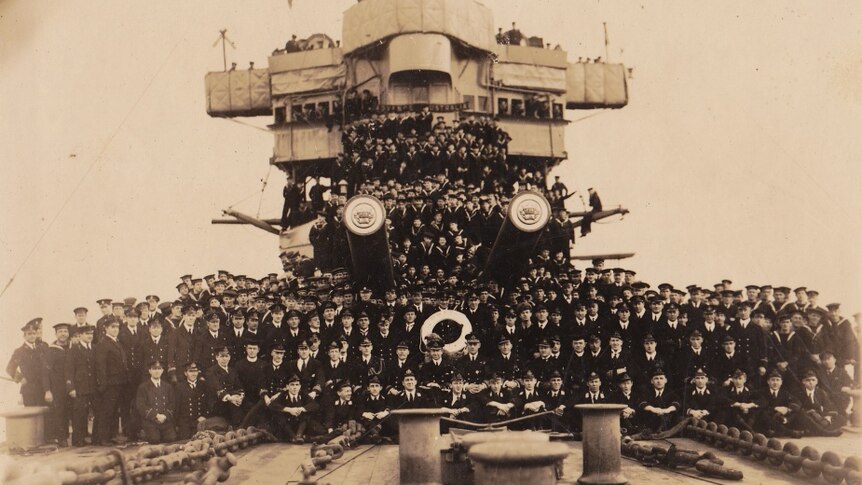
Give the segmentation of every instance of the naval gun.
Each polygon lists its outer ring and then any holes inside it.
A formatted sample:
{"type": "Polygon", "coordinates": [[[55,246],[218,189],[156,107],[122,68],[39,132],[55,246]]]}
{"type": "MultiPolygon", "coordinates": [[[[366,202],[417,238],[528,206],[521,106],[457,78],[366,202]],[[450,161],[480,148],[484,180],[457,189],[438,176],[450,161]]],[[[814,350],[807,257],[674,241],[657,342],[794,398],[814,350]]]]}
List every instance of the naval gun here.
{"type": "Polygon", "coordinates": [[[348,200],[345,205],[343,223],[347,231],[352,267],[352,273],[355,283],[361,286],[367,286],[379,294],[395,287],[395,280],[387,231],[385,225],[386,211],[382,202],[374,196],[368,195],[357,195],[348,200]]]}
{"type": "Polygon", "coordinates": [[[552,210],[549,202],[541,193],[531,190],[525,190],[515,195],[510,201],[505,219],[494,242],[484,268],[480,276],[480,280],[485,281],[495,280],[505,284],[511,283],[513,278],[521,274],[526,267],[530,257],[534,252],[544,230],[551,218],[552,210]]]}

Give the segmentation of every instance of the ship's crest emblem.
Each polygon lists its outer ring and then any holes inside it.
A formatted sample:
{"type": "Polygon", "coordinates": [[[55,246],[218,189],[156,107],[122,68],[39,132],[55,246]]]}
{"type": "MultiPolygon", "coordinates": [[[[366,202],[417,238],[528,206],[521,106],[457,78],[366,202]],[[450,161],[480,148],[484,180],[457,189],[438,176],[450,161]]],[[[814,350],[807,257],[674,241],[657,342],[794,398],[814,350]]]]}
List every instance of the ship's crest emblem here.
{"type": "Polygon", "coordinates": [[[374,224],[376,218],[376,214],[372,207],[366,204],[364,204],[359,206],[354,210],[352,215],[353,221],[359,228],[367,228],[374,224]]]}
{"type": "Polygon", "coordinates": [[[518,207],[517,214],[519,220],[525,224],[531,225],[539,221],[543,213],[541,207],[534,201],[530,200],[526,200],[518,207]]]}

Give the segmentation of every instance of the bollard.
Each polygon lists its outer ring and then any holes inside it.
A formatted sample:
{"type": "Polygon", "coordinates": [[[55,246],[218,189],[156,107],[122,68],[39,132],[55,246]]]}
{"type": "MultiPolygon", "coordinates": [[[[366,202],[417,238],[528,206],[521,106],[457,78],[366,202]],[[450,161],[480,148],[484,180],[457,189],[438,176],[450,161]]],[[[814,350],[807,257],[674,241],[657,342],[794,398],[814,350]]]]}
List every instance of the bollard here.
{"type": "Polygon", "coordinates": [[[4,417],[6,422],[6,444],[8,448],[34,448],[45,444],[44,432],[45,428],[44,423],[45,414],[49,411],[49,407],[39,406],[29,406],[0,413],[0,416],[4,417]]]}
{"type": "Polygon", "coordinates": [[[847,394],[853,397],[853,405],[852,412],[850,418],[850,426],[854,428],[862,428],[862,389],[851,389],[847,394]]]}
{"type": "Polygon", "coordinates": [[[441,450],[445,448],[444,443],[446,439],[441,436],[439,430],[440,417],[448,414],[443,408],[420,408],[418,409],[400,409],[392,411],[393,415],[397,416],[399,428],[399,457],[400,481],[401,485],[416,484],[431,484],[441,483],[442,478],[441,459],[441,450]]]}
{"type": "Polygon", "coordinates": [[[569,449],[565,444],[559,443],[523,442],[506,442],[497,441],[477,444],[470,449],[468,456],[473,461],[475,468],[475,484],[480,485],[492,485],[502,483],[528,483],[532,485],[553,485],[557,483],[556,464],[569,455],[569,449]]]}
{"type": "Polygon", "coordinates": [[[621,457],[620,453],[621,437],[619,417],[625,406],[620,404],[582,404],[575,406],[583,418],[583,473],[578,480],[578,484],[616,484],[620,485],[628,483],[621,471],[621,457]]]}

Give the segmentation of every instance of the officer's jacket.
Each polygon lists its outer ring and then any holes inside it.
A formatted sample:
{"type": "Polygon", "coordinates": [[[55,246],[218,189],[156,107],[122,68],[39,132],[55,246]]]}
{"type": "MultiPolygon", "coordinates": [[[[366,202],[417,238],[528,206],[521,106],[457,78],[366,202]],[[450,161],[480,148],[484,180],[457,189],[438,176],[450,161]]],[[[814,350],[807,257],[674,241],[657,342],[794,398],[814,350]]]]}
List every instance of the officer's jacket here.
{"type": "Polygon", "coordinates": [[[185,379],[176,384],[176,421],[182,423],[194,423],[200,416],[208,417],[211,412],[215,397],[211,390],[204,382],[199,379],[195,384],[195,388],[191,389],[191,384],[185,379]]]}
{"type": "Polygon", "coordinates": [[[71,346],[66,358],[65,369],[66,392],[75,390],[77,395],[88,395],[96,393],[95,351],[91,343],[90,349],[86,349],[82,344],[78,343],[71,346]]]}
{"type": "Polygon", "coordinates": [[[156,415],[161,414],[166,416],[168,421],[173,420],[176,407],[176,401],[175,392],[173,386],[163,380],[157,388],[151,379],[147,379],[138,386],[135,404],[139,415],[144,419],[149,421],[156,422],[156,415]]]}
{"type": "Polygon", "coordinates": [[[717,401],[716,391],[707,386],[703,391],[700,391],[693,386],[685,391],[683,399],[683,408],[684,414],[687,414],[688,410],[706,410],[711,414],[715,414],[717,401]]]}
{"type": "Polygon", "coordinates": [[[126,384],[129,380],[129,362],[125,351],[120,343],[108,337],[100,341],[95,348],[96,370],[96,380],[99,387],[106,386],[126,384]]]}

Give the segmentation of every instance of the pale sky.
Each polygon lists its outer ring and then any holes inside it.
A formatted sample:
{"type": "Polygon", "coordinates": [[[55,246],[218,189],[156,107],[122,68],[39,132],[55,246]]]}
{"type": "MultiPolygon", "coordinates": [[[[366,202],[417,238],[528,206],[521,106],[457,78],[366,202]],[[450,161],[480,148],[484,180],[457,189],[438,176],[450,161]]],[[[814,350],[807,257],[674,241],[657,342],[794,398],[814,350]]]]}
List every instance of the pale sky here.
{"type": "MultiPolygon", "coordinates": [[[[629,106],[569,125],[566,141],[570,158],[558,171],[570,188],[597,187],[606,206],[623,205],[632,211],[622,222],[596,225],[592,235],[578,242],[578,253],[636,251],[637,257],[620,263],[651,283],[711,285],[726,276],[738,287],[748,283],[811,287],[821,291],[821,304],[840,300],[846,315],[862,310],[859,254],[862,162],[862,11],[856,1],[830,2],[828,8],[817,2],[672,2],[500,1],[485,2],[494,10],[496,25],[507,27],[514,19],[523,32],[563,46],[571,59],[604,55],[602,21],[608,24],[611,60],[634,68],[629,106]]],[[[72,320],[71,308],[86,304],[97,318],[96,299],[156,294],[172,299],[179,274],[205,275],[222,268],[254,276],[278,270],[277,238],[254,228],[209,224],[227,206],[255,215],[274,140],[270,134],[206,115],[203,78],[207,71],[222,69],[221,49],[211,47],[223,27],[238,46],[227,54],[244,69],[249,61],[265,67],[268,54],[295,33],[302,37],[320,31],[341,39],[340,13],[354,2],[295,0],[291,11],[286,0],[151,2],[6,0],[0,3],[0,156],[3,166],[0,193],[0,283],[4,286],[43,234],[43,238],[0,302],[0,328],[9,338],[0,347],[0,356],[8,356],[24,322],[39,315],[50,324],[72,320]]],[[[283,175],[273,168],[260,215],[278,216],[283,175]]],[[[566,117],[574,121],[599,111],[567,111],[566,117]]],[[[263,127],[269,118],[243,120],[263,127]]],[[[582,209],[573,197],[571,209],[582,209]]]]}

